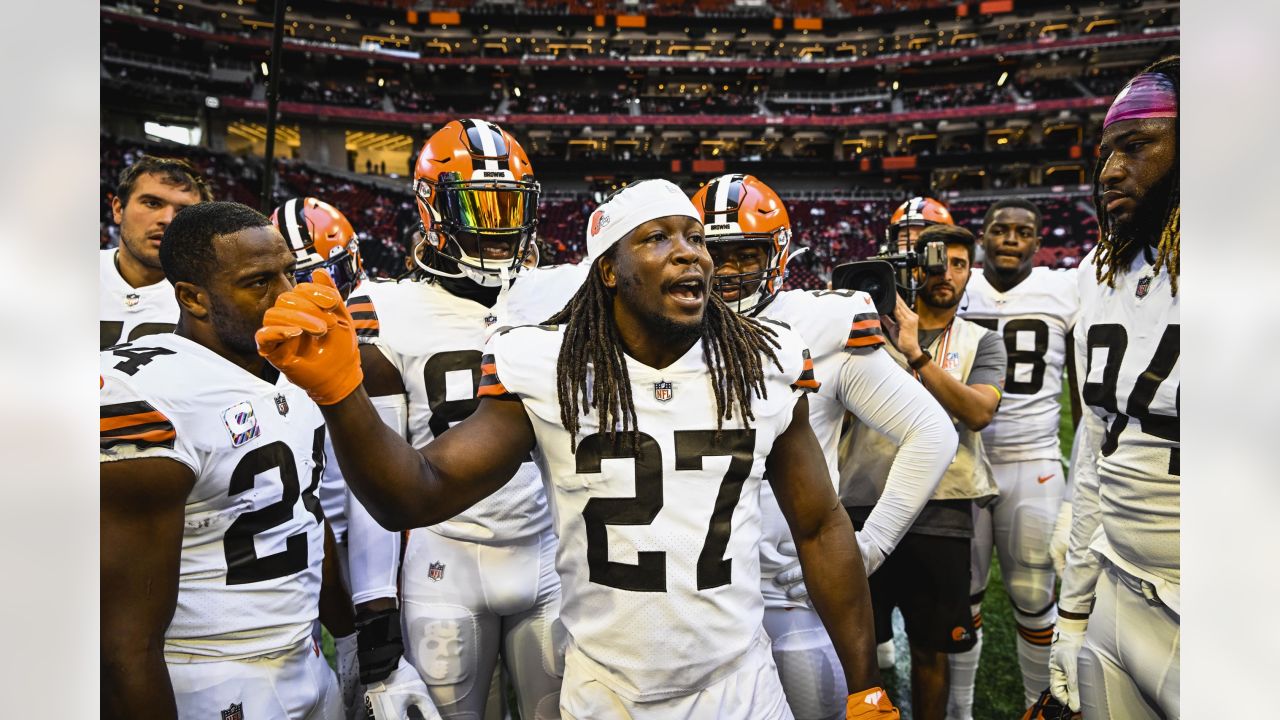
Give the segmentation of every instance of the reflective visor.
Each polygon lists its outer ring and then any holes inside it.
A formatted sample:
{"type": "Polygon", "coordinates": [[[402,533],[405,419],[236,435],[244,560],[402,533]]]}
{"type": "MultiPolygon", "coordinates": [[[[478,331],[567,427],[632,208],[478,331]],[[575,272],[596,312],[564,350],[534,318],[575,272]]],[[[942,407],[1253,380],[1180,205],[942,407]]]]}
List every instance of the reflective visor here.
{"type": "Polygon", "coordinates": [[[347,252],[342,253],[323,261],[317,254],[311,254],[306,261],[300,262],[294,272],[295,283],[311,282],[312,271],[324,268],[330,275],[343,297],[347,296],[357,283],[359,279],[359,272],[354,255],[347,252]]]}
{"type": "Polygon", "coordinates": [[[438,187],[437,208],[445,223],[464,230],[480,234],[514,232],[528,227],[534,220],[537,199],[536,190],[514,183],[497,183],[484,187],[461,187],[442,184],[438,187]]]}

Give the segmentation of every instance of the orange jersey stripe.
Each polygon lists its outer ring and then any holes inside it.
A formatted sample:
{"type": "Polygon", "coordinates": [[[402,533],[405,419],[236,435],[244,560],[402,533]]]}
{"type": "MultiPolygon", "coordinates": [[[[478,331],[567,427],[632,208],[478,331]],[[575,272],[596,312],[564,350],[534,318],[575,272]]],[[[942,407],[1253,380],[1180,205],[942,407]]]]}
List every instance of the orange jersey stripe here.
{"type": "Polygon", "coordinates": [[[494,384],[481,386],[477,392],[477,397],[496,396],[500,396],[508,394],[508,392],[504,385],[499,382],[494,384]]]}
{"type": "Polygon", "coordinates": [[[158,411],[152,411],[143,413],[100,419],[100,432],[104,433],[121,428],[138,425],[144,425],[154,423],[169,422],[168,418],[158,411]]]}
{"type": "Polygon", "coordinates": [[[884,343],[883,337],[879,335],[868,335],[861,337],[852,337],[847,340],[846,347],[866,347],[879,345],[884,343]]]}
{"type": "Polygon", "coordinates": [[[359,312],[374,312],[375,310],[374,306],[370,301],[365,303],[360,303],[352,305],[348,305],[348,311],[352,313],[359,312]]]}
{"type": "Polygon", "coordinates": [[[497,371],[496,364],[492,363],[488,364],[481,364],[481,370],[482,376],[492,375],[496,375],[497,371]]]}
{"type": "Polygon", "coordinates": [[[809,378],[807,379],[798,379],[793,385],[800,388],[808,388],[817,389],[820,387],[820,383],[814,378],[809,378]]]}
{"type": "Polygon", "coordinates": [[[379,321],[375,319],[376,320],[353,320],[353,327],[357,329],[380,329],[379,321]]]}
{"type": "Polygon", "coordinates": [[[802,372],[807,372],[813,370],[813,360],[809,357],[805,357],[802,372]]]}
{"type": "Polygon", "coordinates": [[[160,443],[174,440],[176,437],[176,432],[172,429],[159,429],[146,432],[127,435],[114,436],[110,438],[104,439],[104,441],[109,440],[113,442],[118,442],[134,440],[155,443],[160,443]]]}
{"type": "Polygon", "coordinates": [[[852,323],[851,327],[851,331],[855,331],[872,329],[876,329],[880,328],[880,323],[878,318],[874,318],[852,323]]]}

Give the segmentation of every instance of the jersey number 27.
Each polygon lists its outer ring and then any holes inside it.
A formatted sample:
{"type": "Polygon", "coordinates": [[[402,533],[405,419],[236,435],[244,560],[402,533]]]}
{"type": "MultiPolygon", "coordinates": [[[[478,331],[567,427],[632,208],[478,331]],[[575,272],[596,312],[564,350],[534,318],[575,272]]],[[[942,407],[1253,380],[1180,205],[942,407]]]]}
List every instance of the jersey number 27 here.
{"type": "MultiPolygon", "coordinates": [[[[576,452],[577,473],[599,473],[604,458],[631,458],[635,464],[635,498],[590,498],[582,512],[586,526],[588,563],[591,581],[620,589],[642,592],[666,592],[666,553],[662,551],[639,551],[636,564],[611,561],[608,556],[608,525],[647,525],[654,522],[664,503],[662,450],[656,440],[648,434],[621,432],[612,437],[604,433],[595,433],[584,437],[576,452]]],[[[701,471],[704,456],[728,456],[732,459],[720,486],[696,568],[698,590],[705,590],[729,584],[731,580],[731,560],[723,557],[729,542],[733,513],[752,467],[756,432],[750,429],[716,431],[674,431],[677,471],[701,471]]]]}

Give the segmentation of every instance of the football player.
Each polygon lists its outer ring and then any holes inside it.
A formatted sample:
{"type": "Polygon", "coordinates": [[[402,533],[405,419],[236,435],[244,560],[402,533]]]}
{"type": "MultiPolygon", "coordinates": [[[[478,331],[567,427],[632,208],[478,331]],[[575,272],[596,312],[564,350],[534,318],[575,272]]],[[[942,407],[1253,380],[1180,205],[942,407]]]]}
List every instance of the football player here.
{"type": "Polygon", "coordinates": [[[804,391],[818,388],[800,338],[784,328],[737,316],[710,289],[712,263],[703,242],[699,214],[677,186],[654,179],[626,187],[593,213],[586,229],[591,276],[552,325],[515,327],[492,337],[482,363],[481,400],[472,415],[416,452],[380,423],[360,384],[363,375],[350,317],[324,274],[279,299],[258,337],[260,352],[310,391],[325,412],[347,481],[380,521],[391,528],[430,525],[454,516],[506,485],[533,452],[553,496],[558,536],[557,566],[566,588],[562,618],[570,638],[560,702],[562,716],[586,718],[791,718],[761,624],[759,487],[765,471],[791,528],[815,607],[827,626],[854,694],[846,701],[848,717],[898,717],[878,683],[865,574],[852,529],[830,485],[820,447],[809,425],[804,391]]]}
{"type": "Polygon", "coordinates": [[[176,331],[113,347],[101,354],[100,404],[101,518],[101,637],[103,706],[106,717],[204,720],[213,717],[338,720],[343,712],[333,675],[311,636],[318,608],[324,522],[316,493],[324,463],[325,422],[313,400],[257,354],[254,336],[267,309],[293,287],[294,256],[266,217],[241,204],[210,202],[187,207],[167,224],[159,254],[165,276],[173,283],[179,309],[176,331]]]}
{"type": "Polygon", "coordinates": [[[167,280],[159,259],[159,248],[164,231],[177,212],[188,206],[211,199],[211,191],[196,169],[184,160],[145,155],[122,171],[112,201],[113,220],[121,227],[119,247],[100,251],[100,350],[150,334],[172,332],[179,313],[173,287],[167,280]]]}
{"type": "MultiPolygon", "coordinates": [[[[940,405],[880,348],[884,341],[876,312],[867,294],[845,290],[825,291],[782,290],[792,234],[786,207],[774,191],[752,175],[731,174],[711,180],[692,197],[703,218],[706,242],[715,265],[713,287],[729,307],[744,315],[781,324],[798,333],[809,347],[821,391],[809,396],[809,421],[822,446],[833,489],[838,486],[837,453],[841,424],[847,410],[900,445],[882,498],[856,537],[868,577],[894,548],[932,494],[955,451],[956,434],[940,405]]],[[[791,710],[799,720],[839,717],[846,694],[843,673],[822,623],[807,600],[794,544],[771,488],[766,483],[760,493],[765,532],[761,544],[762,591],[765,602],[764,626],[772,641],[772,651],[791,710]]]]}
{"type": "MultiPolygon", "coordinates": [[[[979,641],[971,650],[950,656],[951,681],[948,720],[972,720],[974,682],[982,646],[981,613],[993,548],[999,553],[1004,588],[1012,604],[1017,631],[1016,644],[1027,706],[1034,704],[1048,684],[1048,656],[1056,614],[1054,591],[1055,575],[1049,549],[1065,486],[1058,435],[1065,365],[1074,392],[1074,364],[1065,361],[1070,355],[1070,334],[1079,312],[1075,272],[1032,266],[1040,244],[1041,212],[1035,204],[1023,199],[1003,199],[992,204],[986,212],[979,238],[986,257],[982,273],[972,273],[960,315],[1001,335],[1008,359],[1001,410],[981,433],[999,494],[991,504],[975,508],[970,604],[979,641]]],[[[1073,417],[1080,412],[1072,401],[1073,417]]]]}
{"type": "Polygon", "coordinates": [[[921,232],[927,227],[934,225],[955,225],[950,213],[945,205],[932,198],[917,196],[909,199],[901,204],[894,212],[886,229],[886,241],[881,247],[881,254],[894,254],[906,252],[914,248],[921,232]]]}
{"type": "Polygon", "coordinates": [[[1179,275],[1180,217],[1178,158],[1179,59],[1175,56],[1158,61],[1135,77],[1117,95],[1104,120],[1094,191],[1100,242],[1082,263],[1078,274],[1081,309],[1075,332],[1076,363],[1083,374],[1084,437],[1074,491],[1072,529],[1050,662],[1050,687],[1055,697],[1090,718],[1177,718],[1180,714],[1180,371],[1179,275]]]}
{"type": "MultiPolygon", "coordinates": [[[[476,410],[485,340],[497,328],[502,311],[499,301],[511,277],[527,259],[534,237],[540,189],[524,151],[514,137],[489,121],[451,121],[425,141],[415,170],[415,193],[424,231],[414,252],[420,275],[406,281],[366,283],[349,302],[360,340],[365,389],[377,408],[394,408],[398,418],[391,426],[416,447],[424,447],[476,410]]],[[[478,718],[483,715],[499,656],[507,669],[524,719],[556,717],[563,659],[563,631],[559,624],[560,584],[554,565],[556,541],[540,471],[531,460],[522,464],[511,483],[466,511],[410,534],[404,559],[403,612],[410,657],[424,679],[440,712],[447,718],[478,718]]]]}
{"type": "MultiPolygon", "coordinates": [[[[325,438],[326,461],[318,495],[335,540],[336,560],[354,612],[355,632],[334,637],[339,679],[348,719],[366,718],[365,695],[379,718],[396,718],[405,704],[432,705],[418,673],[403,657],[402,631],[397,593],[401,551],[400,535],[380,527],[347,489],[333,455],[332,442],[325,438]]],[[[297,260],[294,270],[295,280],[306,281],[314,270],[323,268],[330,274],[344,300],[357,291],[364,279],[357,235],[348,219],[335,206],[314,197],[291,198],[274,210],[269,218],[285,239],[297,260]]],[[[402,397],[378,405],[383,420],[393,427],[403,427],[407,411],[402,397]]],[[[361,330],[376,330],[376,319],[367,319],[359,306],[351,310],[363,316],[355,323],[361,330]]]]}

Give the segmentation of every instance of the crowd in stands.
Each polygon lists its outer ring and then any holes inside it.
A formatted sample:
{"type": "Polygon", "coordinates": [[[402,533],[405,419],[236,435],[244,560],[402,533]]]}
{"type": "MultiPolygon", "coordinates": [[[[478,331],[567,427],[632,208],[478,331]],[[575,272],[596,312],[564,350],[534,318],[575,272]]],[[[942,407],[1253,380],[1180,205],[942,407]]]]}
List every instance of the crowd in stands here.
{"type": "MultiPolygon", "coordinates": [[[[300,163],[279,160],[274,206],[294,196],[318,196],[343,210],[361,236],[361,252],[367,270],[372,277],[395,277],[403,274],[407,237],[419,221],[407,183],[402,192],[318,170],[300,163]]],[[[808,289],[824,288],[834,265],[874,255],[896,201],[857,199],[792,199],[787,202],[797,248],[809,248],[789,265],[789,286],[808,289]]],[[[257,208],[261,183],[261,161],[184,146],[120,142],[104,135],[101,139],[101,247],[108,247],[118,242],[118,230],[112,221],[110,199],[120,171],[144,153],[187,158],[208,177],[216,199],[234,200],[257,208]]],[[[1097,227],[1088,197],[1036,199],[1043,212],[1042,247],[1035,262],[1052,267],[1073,267],[1097,241],[1097,227]]],[[[546,192],[539,206],[539,240],[542,263],[578,262],[585,254],[585,223],[596,203],[587,195],[546,192]]],[[[949,205],[956,222],[977,232],[989,202],[958,201],[949,205]]]]}

